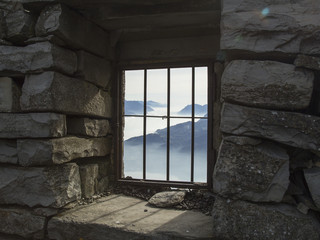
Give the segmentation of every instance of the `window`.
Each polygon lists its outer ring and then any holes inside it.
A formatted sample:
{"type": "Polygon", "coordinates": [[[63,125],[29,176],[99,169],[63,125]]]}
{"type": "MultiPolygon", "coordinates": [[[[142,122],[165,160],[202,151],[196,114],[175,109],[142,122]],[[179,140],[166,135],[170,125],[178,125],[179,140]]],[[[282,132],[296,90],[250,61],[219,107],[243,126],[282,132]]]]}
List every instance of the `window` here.
{"type": "Polygon", "coordinates": [[[122,71],[122,80],[120,85],[119,124],[118,154],[119,164],[119,177],[122,181],[150,183],[163,183],[175,186],[206,186],[211,181],[212,167],[212,144],[210,135],[212,122],[211,87],[210,75],[207,66],[194,66],[190,67],[180,67],[149,69],[127,70],[122,71]]]}

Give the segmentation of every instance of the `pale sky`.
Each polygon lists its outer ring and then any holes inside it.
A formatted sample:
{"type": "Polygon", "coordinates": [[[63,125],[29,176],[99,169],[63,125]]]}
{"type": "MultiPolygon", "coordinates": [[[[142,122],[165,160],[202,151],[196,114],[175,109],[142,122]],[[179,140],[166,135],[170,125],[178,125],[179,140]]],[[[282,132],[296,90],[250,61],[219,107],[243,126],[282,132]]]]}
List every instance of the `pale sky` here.
{"type": "MultiPolygon", "coordinates": [[[[192,85],[191,78],[191,68],[171,68],[171,105],[172,113],[179,111],[187,105],[191,104],[191,89],[192,85]]],[[[148,101],[152,100],[163,104],[167,104],[167,69],[154,69],[150,70],[147,70],[147,93],[148,91],[147,99],[148,101]]],[[[143,101],[143,94],[144,70],[131,70],[129,71],[125,71],[125,77],[126,81],[125,86],[125,100],[132,100],[143,101]]],[[[196,87],[195,92],[196,104],[202,105],[207,104],[207,67],[197,67],[195,71],[195,79],[196,87]]]]}

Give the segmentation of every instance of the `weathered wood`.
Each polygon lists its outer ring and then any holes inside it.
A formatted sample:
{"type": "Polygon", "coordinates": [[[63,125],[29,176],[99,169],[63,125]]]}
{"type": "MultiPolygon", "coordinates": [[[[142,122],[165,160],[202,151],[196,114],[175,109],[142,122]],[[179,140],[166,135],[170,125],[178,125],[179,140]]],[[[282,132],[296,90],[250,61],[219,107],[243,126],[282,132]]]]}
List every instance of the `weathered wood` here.
{"type": "Polygon", "coordinates": [[[151,60],[163,60],[170,59],[168,60],[198,59],[202,59],[206,58],[211,59],[215,58],[216,54],[219,49],[219,36],[211,36],[192,37],[186,38],[165,39],[138,41],[126,42],[119,44],[119,49],[120,53],[119,58],[120,61],[151,60]]]}

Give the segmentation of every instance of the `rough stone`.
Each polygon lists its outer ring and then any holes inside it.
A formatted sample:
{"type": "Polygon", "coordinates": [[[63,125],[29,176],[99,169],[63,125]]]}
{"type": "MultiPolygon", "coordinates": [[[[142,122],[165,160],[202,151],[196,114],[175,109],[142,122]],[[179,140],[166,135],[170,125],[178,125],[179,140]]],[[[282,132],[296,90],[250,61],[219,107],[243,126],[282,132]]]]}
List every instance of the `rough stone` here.
{"type": "Polygon", "coordinates": [[[67,204],[80,198],[81,196],[81,191],[79,169],[77,165],[72,163],[59,166],[44,168],[26,168],[4,167],[0,168],[0,204],[12,204],[25,205],[31,207],[47,207],[60,208],[67,204]]]}
{"type": "Polygon", "coordinates": [[[69,45],[67,46],[77,49],[83,49],[96,55],[103,57],[107,55],[108,51],[108,47],[109,37],[107,33],[99,27],[91,22],[87,20],[79,14],[74,11],[72,11],[65,6],[61,4],[57,4],[53,5],[50,5],[42,10],[40,16],[36,25],[36,36],[56,35],[61,39],[69,45]]]}
{"type": "Polygon", "coordinates": [[[18,86],[13,80],[13,79],[6,77],[0,77],[0,112],[18,112],[20,109],[20,102],[19,102],[21,94],[21,90],[18,86]]]}
{"type": "Polygon", "coordinates": [[[221,34],[221,49],[228,50],[246,50],[259,53],[266,52],[298,53],[311,54],[320,54],[320,47],[318,43],[320,39],[320,6],[318,2],[311,0],[302,0],[293,2],[288,0],[280,1],[276,1],[264,0],[260,1],[244,0],[239,1],[231,0],[222,0],[222,7],[221,34]]]}
{"type": "Polygon", "coordinates": [[[8,46],[0,46],[0,76],[22,76],[29,73],[37,73],[53,69],[57,71],[71,75],[76,72],[77,66],[77,55],[73,52],[54,45],[48,42],[43,42],[30,45],[24,47],[8,46]]]}
{"type": "Polygon", "coordinates": [[[218,194],[225,197],[240,199],[258,202],[281,202],[286,191],[289,185],[289,157],[285,150],[273,143],[261,140],[258,140],[246,137],[239,137],[232,136],[224,138],[220,148],[217,162],[213,174],[213,191],[218,194]]]}
{"type": "Polygon", "coordinates": [[[36,140],[32,139],[18,140],[17,144],[19,164],[23,166],[31,166],[44,165],[61,164],[79,158],[91,157],[98,156],[105,156],[110,153],[111,149],[111,138],[90,138],[67,137],[63,138],[60,138],[44,140],[36,140]]]}
{"type": "Polygon", "coordinates": [[[184,199],[186,192],[184,191],[170,191],[168,192],[161,192],[156,194],[149,199],[148,203],[155,206],[160,207],[167,207],[174,206],[182,202],[184,199]]]}
{"type": "Polygon", "coordinates": [[[81,182],[82,196],[84,198],[89,198],[93,196],[96,192],[97,185],[98,171],[98,165],[96,164],[88,164],[86,165],[81,165],[79,166],[81,182]]]}
{"type": "Polygon", "coordinates": [[[75,209],[72,209],[50,219],[48,225],[48,235],[49,239],[61,240],[80,239],[105,240],[107,239],[118,240],[130,239],[135,240],[155,240],[166,239],[171,240],[176,239],[199,239],[208,240],[212,239],[212,218],[196,211],[187,211],[168,209],[160,209],[149,206],[146,201],[140,199],[119,195],[112,195],[100,199],[95,203],[84,206],[80,206],[75,209]]]}
{"type": "Polygon", "coordinates": [[[24,43],[27,45],[43,42],[49,42],[55,45],[61,46],[62,47],[66,47],[66,44],[60,39],[56,36],[52,35],[47,35],[49,36],[41,37],[35,37],[27,39],[24,43]]]}
{"type": "Polygon", "coordinates": [[[39,138],[58,137],[62,137],[66,135],[66,119],[65,115],[58,114],[52,113],[32,113],[22,114],[4,113],[0,113],[0,138],[6,138],[10,139],[21,138],[39,138]]]}
{"type": "Polygon", "coordinates": [[[312,168],[310,169],[305,169],[304,172],[305,179],[306,181],[310,192],[313,200],[317,208],[320,210],[320,190],[319,186],[320,178],[320,168],[312,168]]]}
{"type": "Polygon", "coordinates": [[[309,56],[305,55],[298,55],[296,59],[295,60],[294,64],[298,67],[303,67],[314,70],[320,71],[320,58],[318,57],[309,56]]]}
{"type": "Polygon", "coordinates": [[[260,137],[273,140],[290,146],[306,149],[320,151],[320,118],[314,116],[298,113],[266,110],[246,107],[225,103],[222,110],[221,129],[223,132],[235,135],[239,135],[260,137]]]}
{"type": "Polygon", "coordinates": [[[106,193],[104,192],[108,191],[109,185],[109,177],[103,177],[100,179],[98,179],[96,191],[98,192],[96,193],[106,193]]]}
{"type": "Polygon", "coordinates": [[[34,28],[35,28],[36,18],[33,14],[24,10],[20,10],[9,13],[5,16],[6,21],[7,32],[6,35],[6,39],[14,43],[22,43],[26,40],[30,38],[34,37],[35,33],[34,28]]]}
{"type": "Polygon", "coordinates": [[[23,209],[17,208],[13,208],[5,207],[7,208],[0,207],[0,231],[1,233],[18,235],[25,238],[40,239],[44,239],[46,218],[44,217],[35,215],[30,211],[23,209]]]}
{"type": "Polygon", "coordinates": [[[15,140],[4,140],[0,139],[0,163],[18,164],[17,146],[17,144],[15,140]]]}
{"type": "Polygon", "coordinates": [[[229,64],[223,73],[221,90],[223,99],[228,102],[240,103],[244,105],[275,109],[287,109],[291,110],[300,109],[304,109],[309,106],[313,90],[313,85],[314,75],[312,71],[301,69],[296,69],[294,65],[271,61],[238,60],[234,60],[229,64]]]}
{"type": "Polygon", "coordinates": [[[59,210],[54,208],[37,208],[33,209],[34,214],[39,215],[37,216],[50,217],[58,214],[59,210]]]}
{"type": "Polygon", "coordinates": [[[301,214],[293,206],[281,204],[277,205],[259,205],[250,203],[243,201],[233,201],[216,198],[213,208],[212,214],[213,218],[213,230],[214,236],[213,238],[229,240],[238,239],[252,239],[267,240],[271,239],[284,240],[318,240],[320,236],[319,230],[319,224],[313,216],[301,214]]]}
{"type": "Polygon", "coordinates": [[[110,127],[109,122],[108,120],[94,119],[84,118],[68,117],[67,120],[67,128],[68,134],[74,135],[78,135],[94,137],[101,137],[105,136],[110,133],[110,127]]]}
{"type": "Polygon", "coordinates": [[[78,51],[77,53],[78,59],[78,63],[77,74],[82,77],[87,81],[92,83],[103,88],[106,88],[109,83],[111,79],[111,63],[107,61],[100,57],[98,57],[84,51],[78,51]]]}
{"type": "Polygon", "coordinates": [[[29,111],[45,111],[60,112],[68,114],[94,116],[109,118],[111,117],[111,98],[109,94],[90,83],[65,76],[55,72],[46,72],[38,75],[28,75],[25,80],[22,90],[22,95],[20,101],[21,109],[29,111]]]}

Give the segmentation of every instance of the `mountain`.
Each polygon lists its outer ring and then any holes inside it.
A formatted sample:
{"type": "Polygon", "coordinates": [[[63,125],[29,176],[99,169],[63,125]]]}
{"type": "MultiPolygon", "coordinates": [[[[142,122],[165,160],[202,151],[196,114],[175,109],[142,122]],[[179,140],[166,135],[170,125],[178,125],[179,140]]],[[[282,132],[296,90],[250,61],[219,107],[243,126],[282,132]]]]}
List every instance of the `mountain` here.
{"type": "Polygon", "coordinates": [[[155,108],[162,108],[168,106],[165,104],[160,103],[153,101],[147,101],[147,106],[149,106],[155,108]]]}
{"type": "MultiPolygon", "coordinates": [[[[195,104],[195,115],[199,115],[203,116],[203,115],[207,114],[207,105],[203,105],[195,104]]],[[[192,111],[192,105],[187,105],[187,106],[182,109],[182,110],[178,112],[178,115],[189,115],[187,116],[191,115],[192,111]]]]}
{"type": "MultiPolygon", "coordinates": [[[[170,145],[172,149],[178,150],[182,152],[190,152],[191,146],[191,122],[184,122],[186,123],[181,123],[170,127],[170,145]]],[[[200,121],[195,122],[195,150],[201,150],[206,149],[207,145],[207,120],[203,119],[198,120],[200,121]]],[[[167,133],[167,128],[163,128],[165,129],[160,129],[155,132],[156,133],[148,134],[147,133],[146,140],[147,145],[152,145],[156,144],[158,148],[166,147],[167,133]]],[[[128,139],[124,143],[133,146],[141,145],[143,142],[143,136],[139,136],[128,139]]]]}
{"type": "MultiPolygon", "coordinates": [[[[125,115],[140,115],[144,114],[144,102],[142,101],[127,101],[126,99],[125,104],[125,115]]],[[[154,110],[152,107],[148,106],[147,106],[147,112],[155,111],[154,110]]]]}

